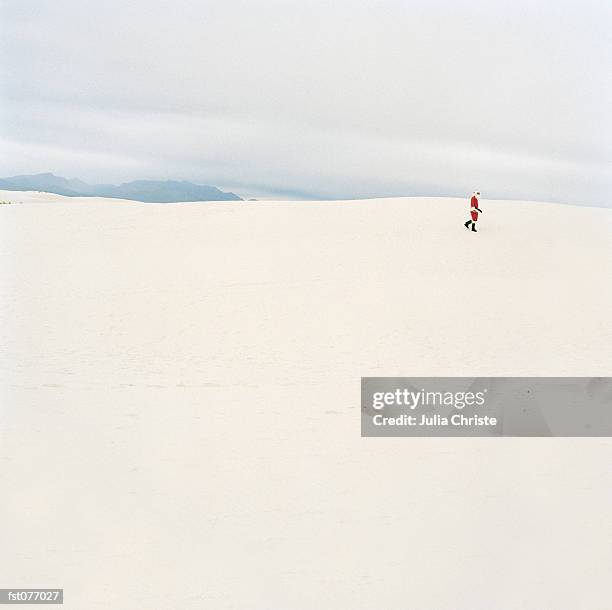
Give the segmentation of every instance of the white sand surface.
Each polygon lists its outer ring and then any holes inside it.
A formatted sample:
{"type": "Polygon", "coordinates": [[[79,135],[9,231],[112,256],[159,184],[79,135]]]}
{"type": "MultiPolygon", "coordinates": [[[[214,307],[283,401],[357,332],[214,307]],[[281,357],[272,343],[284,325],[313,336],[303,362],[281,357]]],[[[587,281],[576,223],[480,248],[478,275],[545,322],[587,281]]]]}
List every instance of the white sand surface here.
{"type": "Polygon", "coordinates": [[[16,203],[0,206],[0,587],[64,587],[66,610],[431,610],[602,610],[612,608],[609,575],[612,564],[612,439],[465,439],[360,438],[360,376],[612,375],[612,210],[540,203],[484,200],[478,235],[466,230],[468,200],[416,198],[359,201],[153,204],[0,191],[0,199],[16,203]]]}

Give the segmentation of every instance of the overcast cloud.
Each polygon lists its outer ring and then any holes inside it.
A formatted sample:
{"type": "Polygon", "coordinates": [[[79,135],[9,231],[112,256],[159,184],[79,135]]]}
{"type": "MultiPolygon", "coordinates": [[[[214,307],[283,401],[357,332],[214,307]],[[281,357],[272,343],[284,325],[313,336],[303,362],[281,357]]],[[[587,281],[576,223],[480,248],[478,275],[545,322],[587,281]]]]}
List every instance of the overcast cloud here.
{"type": "Polygon", "coordinates": [[[140,178],[182,179],[229,188],[244,196],[348,198],[393,195],[464,195],[478,187],[486,197],[535,199],[612,206],[612,37],[612,3],[606,1],[496,0],[377,0],[269,0],[167,1],[143,0],[1,0],[1,130],[0,175],[49,171],[94,182],[116,182],[140,178]]]}

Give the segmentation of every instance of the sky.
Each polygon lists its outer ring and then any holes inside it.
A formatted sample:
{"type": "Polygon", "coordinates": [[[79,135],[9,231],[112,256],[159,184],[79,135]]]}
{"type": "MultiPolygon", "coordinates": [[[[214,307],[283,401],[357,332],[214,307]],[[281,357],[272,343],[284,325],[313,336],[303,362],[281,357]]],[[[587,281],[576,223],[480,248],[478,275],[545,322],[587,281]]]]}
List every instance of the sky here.
{"type": "Polygon", "coordinates": [[[300,0],[131,0],[0,0],[0,176],[48,171],[93,182],[119,182],[137,179],[178,179],[219,186],[245,196],[281,198],[348,198],[421,195],[462,196],[479,189],[485,198],[512,198],[612,206],[612,3],[607,0],[300,0]]]}

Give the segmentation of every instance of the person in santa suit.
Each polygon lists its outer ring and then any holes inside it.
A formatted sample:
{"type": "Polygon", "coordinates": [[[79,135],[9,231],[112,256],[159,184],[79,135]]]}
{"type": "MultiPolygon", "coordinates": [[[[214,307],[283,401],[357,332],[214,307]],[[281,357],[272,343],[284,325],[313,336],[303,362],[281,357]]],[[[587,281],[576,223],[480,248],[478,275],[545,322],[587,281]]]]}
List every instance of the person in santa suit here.
{"type": "Polygon", "coordinates": [[[473,232],[477,232],[476,227],[476,223],[478,219],[478,212],[482,213],[482,211],[479,207],[480,192],[473,192],[470,203],[470,208],[471,220],[468,220],[464,225],[468,230],[471,223],[473,232]]]}

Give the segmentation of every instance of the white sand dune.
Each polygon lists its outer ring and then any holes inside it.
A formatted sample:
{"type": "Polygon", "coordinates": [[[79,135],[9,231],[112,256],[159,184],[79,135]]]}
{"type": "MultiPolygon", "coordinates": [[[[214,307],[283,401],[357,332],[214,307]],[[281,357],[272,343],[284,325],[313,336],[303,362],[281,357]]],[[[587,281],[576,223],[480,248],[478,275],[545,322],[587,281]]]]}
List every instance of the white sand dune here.
{"type": "Polygon", "coordinates": [[[478,235],[466,230],[468,200],[420,198],[335,202],[148,204],[0,191],[0,198],[17,204],[0,206],[0,351],[0,516],[2,547],[0,586],[64,587],[66,609],[404,610],[609,609],[609,571],[612,561],[610,439],[360,439],[360,376],[495,375],[611,375],[612,348],[612,210],[528,202],[484,201],[478,235]]]}

